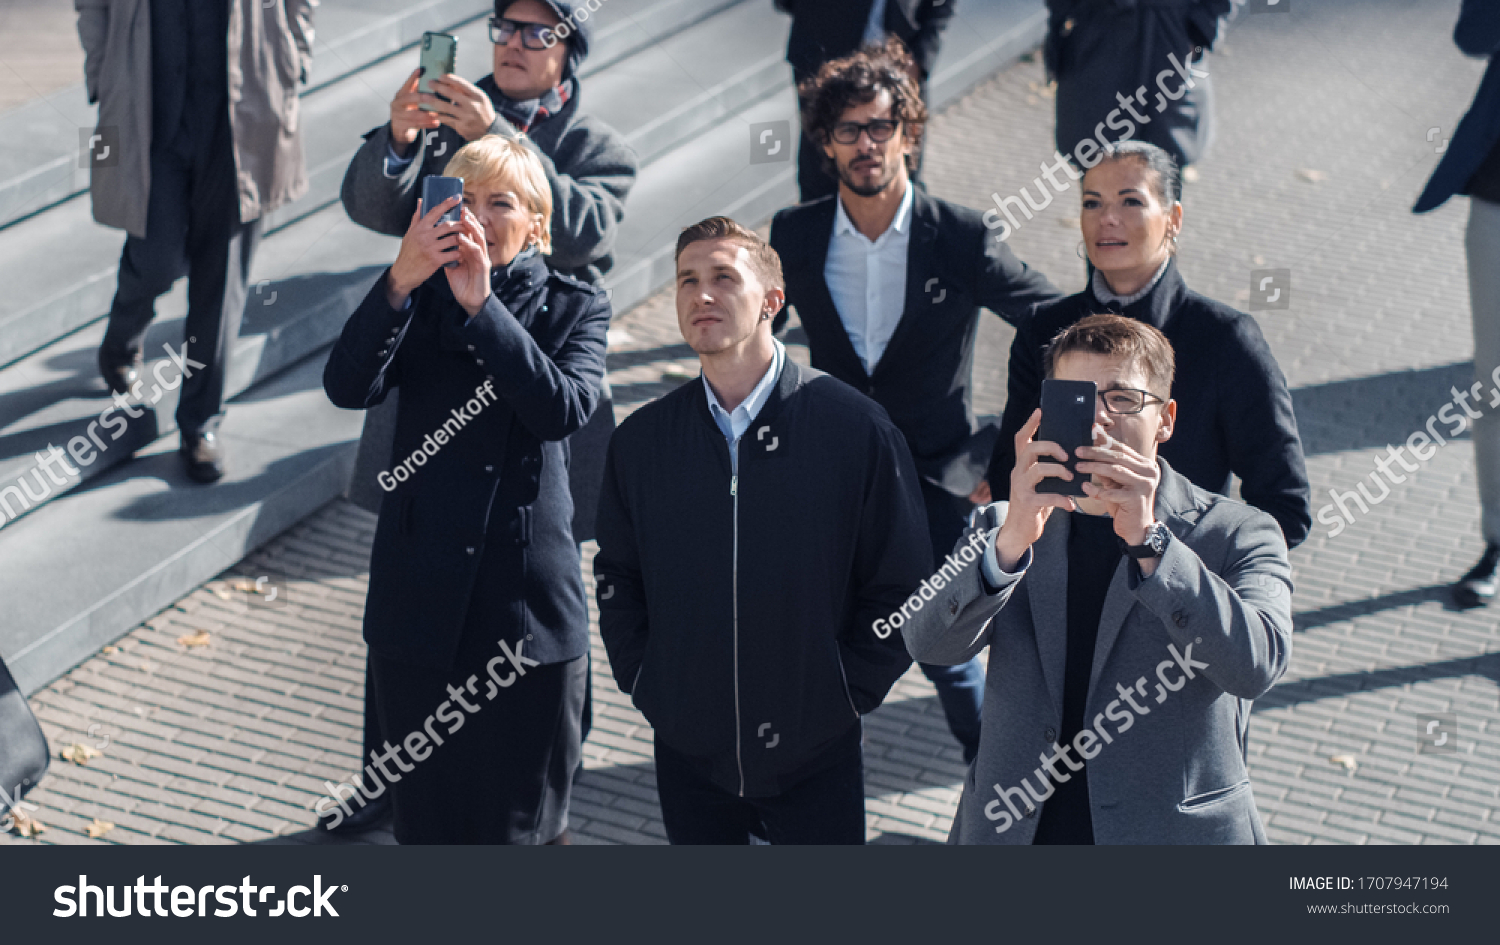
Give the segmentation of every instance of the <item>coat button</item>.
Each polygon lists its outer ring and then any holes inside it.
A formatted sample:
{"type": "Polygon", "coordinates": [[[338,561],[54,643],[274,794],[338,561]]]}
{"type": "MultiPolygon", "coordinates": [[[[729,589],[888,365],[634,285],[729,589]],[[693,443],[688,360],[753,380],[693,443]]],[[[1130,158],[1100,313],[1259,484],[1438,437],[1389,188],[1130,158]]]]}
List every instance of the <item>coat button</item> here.
{"type": "Polygon", "coordinates": [[[1026,818],[1032,818],[1036,816],[1037,812],[1037,807],[1030,807],[1027,811],[1023,816],[1026,818]]]}
{"type": "Polygon", "coordinates": [[[486,465],[484,468],[486,473],[492,473],[494,469],[493,465],[486,465]]]}
{"type": "Polygon", "coordinates": [[[388,349],[383,349],[377,353],[377,357],[381,357],[382,358],[386,357],[388,353],[388,349]]]}
{"type": "Polygon", "coordinates": [[[466,548],[466,553],[472,556],[475,552],[475,548],[471,546],[466,548]]]}
{"type": "Polygon", "coordinates": [[[1175,624],[1179,628],[1185,628],[1189,621],[1187,616],[1181,611],[1177,611],[1172,614],[1172,618],[1175,624]]]}
{"type": "Polygon", "coordinates": [[[470,352],[472,352],[476,350],[474,345],[468,345],[466,349],[470,352]]]}
{"type": "Polygon", "coordinates": [[[1044,734],[1045,739],[1050,743],[1055,741],[1057,733],[1055,729],[1049,727],[1045,729],[1044,734]]]}
{"type": "Polygon", "coordinates": [[[956,600],[954,601],[950,601],[949,606],[949,611],[950,615],[956,615],[959,609],[959,606],[956,600]]]}
{"type": "Polygon", "coordinates": [[[481,359],[476,359],[476,363],[480,366],[484,366],[485,362],[481,359]]]}

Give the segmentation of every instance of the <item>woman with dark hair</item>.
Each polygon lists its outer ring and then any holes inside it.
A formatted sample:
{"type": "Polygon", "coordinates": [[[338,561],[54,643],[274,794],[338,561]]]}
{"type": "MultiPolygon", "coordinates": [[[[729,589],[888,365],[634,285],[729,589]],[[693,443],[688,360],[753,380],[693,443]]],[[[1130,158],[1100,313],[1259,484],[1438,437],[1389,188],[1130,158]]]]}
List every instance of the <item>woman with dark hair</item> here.
{"type": "Polygon", "coordinates": [[[1173,257],[1183,224],[1180,175],[1175,161],[1162,149],[1146,142],[1128,141],[1107,147],[1083,176],[1080,256],[1085,254],[1093,270],[1088,288],[1077,294],[1038,306],[1018,328],[1009,357],[1008,398],[987,478],[995,499],[1007,499],[1016,435],[1040,403],[1044,348],[1059,332],[1088,315],[1110,311],[1151,324],[1165,335],[1176,353],[1177,370],[1172,395],[1180,403],[1175,435],[1160,447],[1160,455],[1198,487],[1227,495],[1233,474],[1241,480],[1241,498],[1275,517],[1290,548],[1305,540],[1311,525],[1310,488],[1287,383],[1254,318],[1186,288],[1173,257]]]}
{"type": "MultiPolygon", "coordinates": [[[[539,157],[518,140],[489,135],[459,149],[445,171],[464,180],[462,222],[439,222],[458,198],[415,210],[396,259],[349,319],[325,369],[324,388],[336,406],[369,409],[400,389],[391,464],[376,477],[385,493],[373,547],[363,633],[370,649],[367,700],[379,721],[385,748],[358,779],[366,798],[390,791],[400,843],[549,843],[564,836],[573,773],[581,757],[581,717],[587,682],[588,622],[577,547],[572,538],[566,438],[584,425],[599,401],[610,309],[603,291],[549,269],[551,190],[539,157]]],[[[349,814],[349,796],[320,815],[349,814]]]]}

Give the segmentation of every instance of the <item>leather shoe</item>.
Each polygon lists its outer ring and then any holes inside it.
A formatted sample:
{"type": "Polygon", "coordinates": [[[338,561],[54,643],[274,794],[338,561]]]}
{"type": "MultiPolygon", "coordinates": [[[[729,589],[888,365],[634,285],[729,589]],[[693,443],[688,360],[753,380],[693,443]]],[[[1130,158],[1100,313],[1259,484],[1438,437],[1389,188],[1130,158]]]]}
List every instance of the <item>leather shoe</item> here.
{"type": "Polygon", "coordinates": [[[216,432],[206,432],[195,435],[183,433],[181,437],[180,453],[184,462],[188,477],[200,483],[213,483],[224,475],[224,459],[222,445],[216,432]]]}
{"type": "Polygon", "coordinates": [[[388,793],[371,800],[367,800],[363,807],[356,806],[351,799],[349,805],[352,809],[351,814],[344,814],[343,808],[337,805],[331,806],[318,816],[317,828],[326,832],[343,835],[363,833],[381,826],[391,816],[391,804],[388,793]]]}
{"type": "Polygon", "coordinates": [[[1500,571],[1500,545],[1488,542],[1486,549],[1478,563],[1452,586],[1452,593],[1458,606],[1468,609],[1489,604],[1495,598],[1497,579],[1497,571],[1500,571]]]}
{"type": "Polygon", "coordinates": [[[106,353],[105,349],[101,348],[98,353],[98,363],[103,377],[110,390],[117,394],[128,394],[133,386],[140,378],[143,371],[143,358],[139,351],[133,352],[129,359],[123,361],[114,359],[106,353]]]}

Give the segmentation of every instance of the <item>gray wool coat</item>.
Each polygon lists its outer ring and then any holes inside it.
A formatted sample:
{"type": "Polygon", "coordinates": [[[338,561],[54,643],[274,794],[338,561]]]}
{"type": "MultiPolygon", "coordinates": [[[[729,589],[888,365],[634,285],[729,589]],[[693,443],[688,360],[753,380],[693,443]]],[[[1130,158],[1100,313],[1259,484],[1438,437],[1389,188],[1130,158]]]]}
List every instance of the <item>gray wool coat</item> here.
{"type": "MultiPolygon", "coordinates": [[[[298,84],[306,81],[312,58],[314,0],[231,0],[228,40],[230,119],[238,184],[240,220],[248,223],[303,195],[308,188],[299,123],[298,84]]],[[[88,101],[99,103],[97,130],[115,129],[108,141],[120,149],[116,163],[90,165],[93,218],[101,224],[122,229],[139,238],[146,237],[152,123],[151,22],[149,0],[74,0],[79,35],[85,54],[85,82],[88,101]]]]}
{"type": "MultiPolygon", "coordinates": [[[[608,125],[579,111],[580,92],[576,92],[558,113],[535,125],[523,140],[539,156],[551,186],[553,200],[551,268],[595,285],[612,266],[612,252],[627,196],[638,172],[635,151],[608,125]]],[[[390,125],[386,123],[368,133],[347,169],[340,197],[352,221],[380,233],[399,237],[405,233],[419,201],[422,177],[441,173],[454,153],[466,143],[459,133],[445,126],[417,139],[413,160],[396,178],[385,176],[385,161],[390,143],[390,125]]],[[[603,382],[601,400],[589,424],[569,438],[570,480],[575,512],[573,532],[579,542],[591,539],[607,444],[615,425],[608,381],[603,382]]],[[[368,412],[348,492],[350,500],[369,511],[378,512],[383,494],[374,478],[390,465],[398,397],[394,395],[368,412]]],[[[518,132],[498,114],[489,132],[513,138],[518,132]]],[[[475,84],[493,97],[497,88],[488,75],[475,84]]]]}
{"type": "MultiPolygon", "coordinates": [[[[1132,560],[1122,559],[1106,595],[1095,649],[1084,729],[1075,740],[1073,758],[1085,757],[1095,840],[1101,844],[1193,844],[1266,843],[1265,833],[1251,790],[1244,749],[1252,700],[1268,691],[1287,669],[1292,645],[1291,580],[1286,547],[1275,519],[1257,509],[1198,488],[1158,459],[1162,472],[1154,513],[1173,535],[1152,576],[1142,581],[1132,560]]],[[[1062,724],[1067,635],[1067,545],[1070,515],[1053,513],[1037,542],[992,596],[984,585],[976,557],[900,628],[914,660],[956,666],[989,647],[980,749],[968,772],[948,842],[966,844],[1031,844],[1041,808],[1059,780],[1047,774],[1042,759],[1051,756],[1062,724]]],[[[1060,776],[1071,776],[1064,761],[1052,761],[1060,776]]],[[[962,549],[974,531],[969,529],[955,549],[962,549]]],[[[1008,503],[996,503],[1001,522],[1008,503]]]]}

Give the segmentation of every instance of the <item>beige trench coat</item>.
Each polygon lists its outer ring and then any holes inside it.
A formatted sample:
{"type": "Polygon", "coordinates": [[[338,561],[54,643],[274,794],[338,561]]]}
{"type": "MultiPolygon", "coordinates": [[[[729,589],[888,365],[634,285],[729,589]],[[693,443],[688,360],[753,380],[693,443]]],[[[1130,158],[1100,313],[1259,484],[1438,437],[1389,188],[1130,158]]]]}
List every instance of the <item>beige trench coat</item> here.
{"type": "MultiPolygon", "coordinates": [[[[242,223],[252,221],[304,194],[308,186],[299,127],[298,82],[306,82],[311,62],[314,0],[231,0],[228,47],[230,117],[242,223]]],[[[85,61],[87,100],[99,103],[98,130],[119,148],[118,160],[92,164],[91,187],[94,218],[100,223],[145,238],[149,195],[152,98],[150,0],[74,0],[85,61]]]]}

